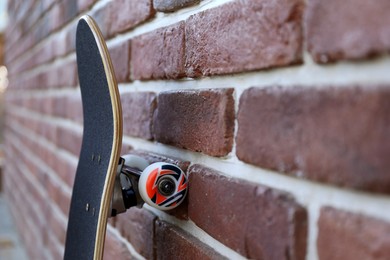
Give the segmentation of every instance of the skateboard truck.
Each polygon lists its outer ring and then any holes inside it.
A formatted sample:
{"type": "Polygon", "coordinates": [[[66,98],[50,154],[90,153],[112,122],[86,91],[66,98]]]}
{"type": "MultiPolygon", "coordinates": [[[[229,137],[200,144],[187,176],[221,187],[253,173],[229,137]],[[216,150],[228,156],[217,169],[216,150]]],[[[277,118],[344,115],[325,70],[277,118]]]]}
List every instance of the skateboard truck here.
{"type": "Polygon", "coordinates": [[[187,193],[188,179],[186,174],[177,166],[172,164],[160,162],[154,163],[150,165],[147,161],[140,157],[133,155],[124,155],[119,161],[111,204],[110,216],[112,217],[124,212],[129,208],[134,206],[141,207],[145,203],[155,208],[162,210],[169,210],[178,206],[184,199],[187,193]]]}

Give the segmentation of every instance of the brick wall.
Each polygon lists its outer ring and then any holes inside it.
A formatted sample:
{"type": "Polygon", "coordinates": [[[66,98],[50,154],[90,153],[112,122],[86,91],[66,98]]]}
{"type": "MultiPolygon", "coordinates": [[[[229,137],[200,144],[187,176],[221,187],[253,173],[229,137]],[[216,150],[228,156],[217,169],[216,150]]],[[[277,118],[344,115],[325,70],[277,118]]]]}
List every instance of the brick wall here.
{"type": "Polygon", "coordinates": [[[10,74],[10,84],[6,97],[7,108],[5,145],[6,157],[4,187],[8,199],[12,205],[12,213],[32,259],[62,259],[71,192],[82,136],[82,109],[78,84],[75,50],[75,29],[78,17],[88,13],[96,19],[106,38],[118,79],[124,114],[124,142],[122,152],[138,154],[152,162],[162,160],[178,164],[190,174],[189,198],[183,207],[167,213],[149,208],[133,209],[109,221],[105,252],[106,259],[204,259],[244,258],[263,259],[390,259],[390,56],[390,2],[386,0],[305,0],[202,0],[83,0],[61,1],[15,0],[8,3],[10,22],[6,32],[6,61],[10,74]]]}

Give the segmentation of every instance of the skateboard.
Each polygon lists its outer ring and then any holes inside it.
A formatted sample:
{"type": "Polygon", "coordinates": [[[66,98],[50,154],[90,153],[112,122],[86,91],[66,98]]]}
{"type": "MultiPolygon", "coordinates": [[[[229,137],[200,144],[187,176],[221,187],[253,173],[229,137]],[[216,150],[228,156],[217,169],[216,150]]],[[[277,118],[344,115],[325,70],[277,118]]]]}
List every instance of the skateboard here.
{"type": "Polygon", "coordinates": [[[82,99],[84,122],[82,145],[74,183],[69,214],[69,218],[66,237],[64,259],[102,259],[107,222],[108,217],[113,217],[134,206],[141,207],[145,203],[160,210],[168,210],[177,207],[184,199],[187,193],[188,183],[188,177],[178,166],[162,162],[150,164],[141,157],[130,155],[119,156],[122,144],[122,112],[119,92],[111,60],[102,35],[95,21],[89,16],[85,15],[79,19],[76,34],[76,51],[79,80],[82,99]]]}

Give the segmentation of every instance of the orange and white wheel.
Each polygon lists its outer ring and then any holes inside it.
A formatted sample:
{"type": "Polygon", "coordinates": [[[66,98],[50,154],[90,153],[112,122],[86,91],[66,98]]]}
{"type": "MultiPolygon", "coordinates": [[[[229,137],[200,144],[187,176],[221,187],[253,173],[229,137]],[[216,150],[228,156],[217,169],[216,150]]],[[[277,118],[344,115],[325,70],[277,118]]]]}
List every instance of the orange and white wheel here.
{"type": "Polygon", "coordinates": [[[140,177],[138,185],[139,192],[143,200],[152,207],[162,210],[169,210],[178,206],[184,199],[187,193],[188,183],[188,176],[177,166],[169,163],[157,162],[146,167],[140,177]]]}

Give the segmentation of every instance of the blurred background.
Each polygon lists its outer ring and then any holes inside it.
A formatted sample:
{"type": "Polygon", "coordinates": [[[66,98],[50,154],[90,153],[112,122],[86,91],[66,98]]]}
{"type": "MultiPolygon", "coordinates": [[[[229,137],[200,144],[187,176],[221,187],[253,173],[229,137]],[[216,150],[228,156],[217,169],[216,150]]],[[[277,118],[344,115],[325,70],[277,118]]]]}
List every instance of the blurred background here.
{"type": "Polygon", "coordinates": [[[4,137],[5,111],[5,93],[8,83],[7,74],[7,70],[4,65],[5,35],[5,30],[8,23],[7,0],[1,0],[0,3],[0,259],[4,260],[9,259],[13,260],[20,259],[28,259],[25,249],[18,234],[14,223],[11,216],[9,206],[2,193],[3,181],[4,153],[4,145],[3,147],[4,137]]]}
{"type": "MultiPolygon", "coordinates": [[[[30,259],[62,259],[65,245],[69,208],[83,134],[83,116],[75,48],[76,27],[80,16],[87,14],[94,18],[102,31],[112,59],[121,97],[124,120],[122,154],[133,153],[151,162],[162,161],[178,164],[190,175],[189,199],[175,212],[163,212],[150,207],[134,208],[109,220],[105,248],[105,259],[212,259],[386,260],[390,259],[390,2],[386,0],[56,0],[8,0],[0,0],[0,64],[6,64],[10,83],[4,96],[4,87],[0,87],[0,156],[1,175],[0,216],[0,259],[23,259],[25,255],[15,228],[19,233],[30,259]],[[6,120],[4,125],[4,103],[6,120]]],[[[5,83],[6,69],[0,69],[0,82],[5,83]]]]}

